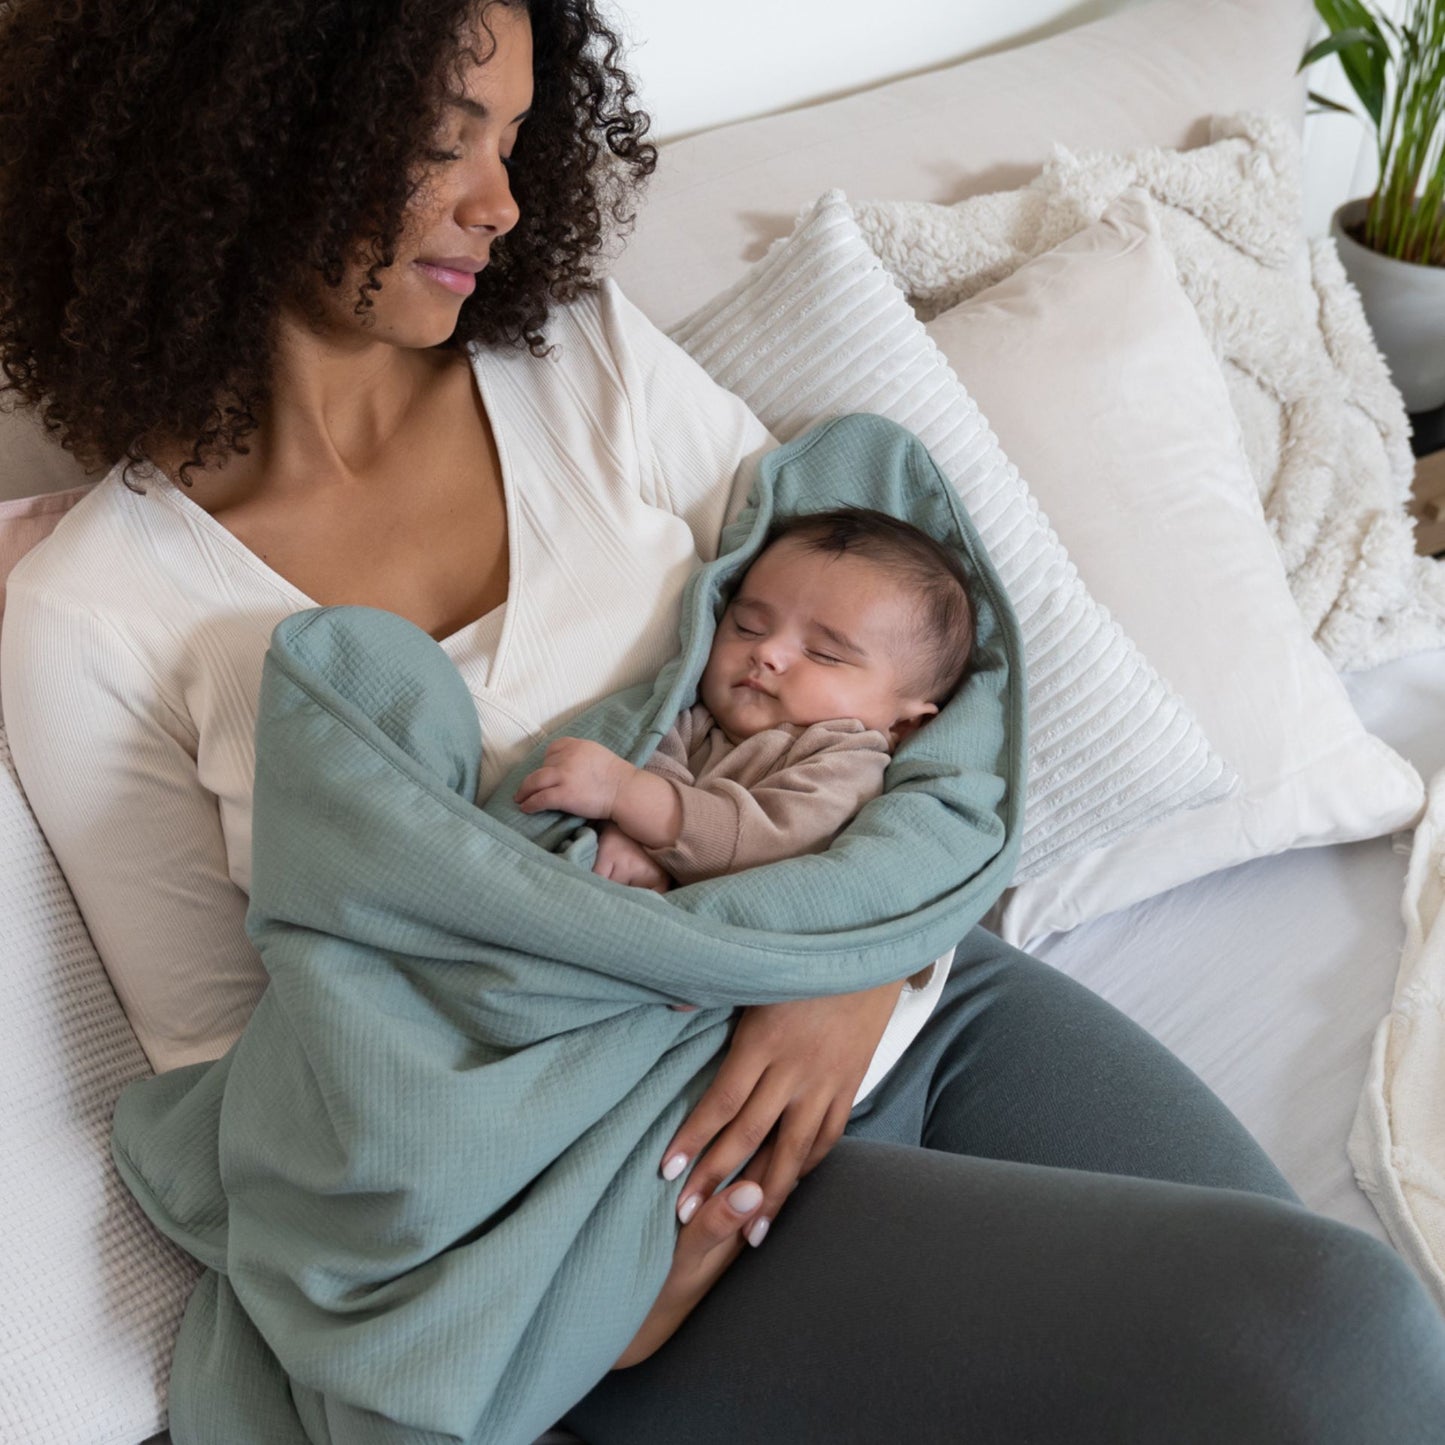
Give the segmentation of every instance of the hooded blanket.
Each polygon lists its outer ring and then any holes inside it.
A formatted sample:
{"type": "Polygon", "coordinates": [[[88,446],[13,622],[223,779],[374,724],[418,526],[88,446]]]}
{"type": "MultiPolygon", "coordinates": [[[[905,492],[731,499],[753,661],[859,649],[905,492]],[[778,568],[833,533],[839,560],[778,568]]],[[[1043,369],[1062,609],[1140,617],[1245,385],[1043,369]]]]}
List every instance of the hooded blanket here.
{"type": "Polygon", "coordinates": [[[390,613],[351,607],[303,611],[276,627],[265,663],[258,716],[250,932],[270,981],[242,1037],[224,1057],[130,1085],[116,1108],[113,1145],[121,1173],[157,1227],[208,1267],[188,1304],[173,1360],[170,1417],[175,1445],[406,1445],[532,1441],[604,1375],[640,1326],[670,1267],[682,1181],[659,1178],[660,1153],[714,1074],[735,1006],[854,991],[901,978],[963,939],[1008,881],[1022,821],[1025,714],[1022,648],[1008,600],[954,492],[912,435],[877,417],[844,417],[767,455],[745,513],[724,532],[722,556],[693,575],[684,599],[679,655],[654,682],[606,699],[567,725],[641,764],[693,696],[726,591],[760,549],[774,514],[865,504],[909,519],[960,553],[971,573],[978,626],[977,670],[953,700],[896,751],[884,788],[828,850],[659,894],[615,885],[589,872],[596,837],[579,819],[520,813],[510,799],[544,749],[522,761],[483,808],[474,804],[482,742],[474,704],[448,657],[426,633],[390,613]]]}

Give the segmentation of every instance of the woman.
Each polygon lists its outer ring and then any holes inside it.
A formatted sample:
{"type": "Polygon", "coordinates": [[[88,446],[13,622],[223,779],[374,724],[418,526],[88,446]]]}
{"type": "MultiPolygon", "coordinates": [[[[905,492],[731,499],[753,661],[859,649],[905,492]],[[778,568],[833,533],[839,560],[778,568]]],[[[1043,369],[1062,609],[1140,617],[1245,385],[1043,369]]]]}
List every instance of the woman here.
{"type": "MultiPolygon", "coordinates": [[[[604,692],[652,674],[672,649],[680,580],[715,543],[770,438],[595,273],[606,229],[655,160],[611,35],[588,0],[458,0],[357,6],[338,0],[20,2],[0,24],[0,355],[13,388],[84,458],[122,463],[12,577],[0,664],[16,762],[138,1035],[158,1069],[219,1055],[239,1033],[265,979],[242,929],[249,872],[251,749],[261,654],[276,620],[312,604],[362,603],[400,613],[438,638],[469,684],[487,729],[489,782],[531,741],[604,692]]],[[[658,1164],[669,1180],[692,1164],[671,1275],[618,1367],[567,1418],[589,1440],[1430,1440],[1445,1405],[1445,1334],[1426,1296],[1392,1254],[1359,1233],[1309,1215],[1226,1110],[1172,1057],[1088,992],[996,942],[976,964],[928,985],[744,1010],[717,1079],[658,1164]]]]}

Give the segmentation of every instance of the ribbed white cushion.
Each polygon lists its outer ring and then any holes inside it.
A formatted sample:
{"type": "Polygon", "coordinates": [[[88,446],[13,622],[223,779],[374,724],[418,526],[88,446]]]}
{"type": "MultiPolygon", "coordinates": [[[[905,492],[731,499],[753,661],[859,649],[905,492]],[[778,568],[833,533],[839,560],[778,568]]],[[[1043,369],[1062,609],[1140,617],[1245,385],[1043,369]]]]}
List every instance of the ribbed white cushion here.
{"type": "Polygon", "coordinates": [[[1084,586],[1063,548],[974,404],[866,242],[842,193],[830,192],[742,280],[678,324],[671,333],[718,381],[744,399],[775,435],[787,440],[818,420],[849,412],[879,413],[916,432],[959,492],[998,568],[1020,618],[1028,666],[1030,734],[1026,824],[1018,879],[1032,878],[1062,861],[1180,810],[1225,796],[1235,780],[1184,706],[1084,586]]]}
{"type": "Polygon", "coordinates": [[[0,1216],[5,1228],[0,1255],[0,1440],[36,1445],[134,1445],[164,1424],[164,1388],[175,1331],[195,1273],[193,1264],[154,1232],[122,1184],[110,1161],[108,1139],[113,1102],[123,1084],[150,1071],[126,1021],[61,874],[20,790],[4,729],[0,728],[0,964],[3,968],[3,1004],[0,1008],[0,1216]]]}

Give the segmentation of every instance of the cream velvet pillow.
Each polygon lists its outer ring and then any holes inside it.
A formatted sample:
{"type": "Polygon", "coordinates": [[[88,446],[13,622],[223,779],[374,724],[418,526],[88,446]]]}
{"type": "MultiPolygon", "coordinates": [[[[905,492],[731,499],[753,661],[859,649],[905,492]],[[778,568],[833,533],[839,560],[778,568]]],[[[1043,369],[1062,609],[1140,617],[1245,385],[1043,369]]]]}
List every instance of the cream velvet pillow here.
{"type": "Polygon", "coordinates": [[[884,415],[916,432],[958,491],[1002,577],[1018,615],[1026,649],[1030,729],[1025,829],[1018,876],[1025,879],[1171,813],[1223,795],[1234,780],[1189,713],[1105,610],[1090,596],[1031,495],[975,406],[867,245],[845,200],[836,191],[823,197],[792,234],[736,285],[679,325],[672,334],[720,383],[741,396],[774,433],[785,440],[825,418],[859,410],[884,415]]]}
{"type": "Polygon", "coordinates": [[[1223,377],[1159,234],[1152,203],[1136,190],[1112,204],[1099,221],[927,327],[1025,474],[1085,581],[1194,712],[1216,750],[1238,770],[1243,786],[1233,797],[1166,820],[1077,858],[1011,891],[1001,914],[1001,932],[1013,943],[1065,929],[1220,868],[1285,849],[1372,837],[1411,824],[1423,802],[1423,786],[1413,768],[1361,726],[1334,671],[1309,636],[1290,592],[1255,489],[1223,377]]]}

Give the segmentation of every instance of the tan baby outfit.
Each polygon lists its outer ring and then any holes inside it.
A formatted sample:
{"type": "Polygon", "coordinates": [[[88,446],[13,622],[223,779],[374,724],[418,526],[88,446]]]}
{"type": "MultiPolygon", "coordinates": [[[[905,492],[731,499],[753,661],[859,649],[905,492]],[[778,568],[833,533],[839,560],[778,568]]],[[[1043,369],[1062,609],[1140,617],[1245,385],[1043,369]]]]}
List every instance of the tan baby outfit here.
{"type": "Polygon", "coordinates": [[[890,756],[888,738],[855,719],[837,719],[807,726],[781,725],[734,744],[726,736],[706,707],[700,704],[682,712],[645,768],[673,783],[682,805],[682,823],[676,844],[647,851],[680,885],[807,853],[822,851],[867,801],[879,795],[890,756]]]}

